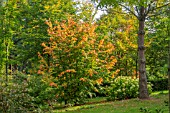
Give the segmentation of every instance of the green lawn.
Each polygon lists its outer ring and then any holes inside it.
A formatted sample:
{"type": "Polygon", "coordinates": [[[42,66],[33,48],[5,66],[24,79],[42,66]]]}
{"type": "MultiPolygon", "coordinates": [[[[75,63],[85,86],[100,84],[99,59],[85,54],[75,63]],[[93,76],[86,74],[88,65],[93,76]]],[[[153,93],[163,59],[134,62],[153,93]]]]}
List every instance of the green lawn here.
{"type": "MultiPolygon", "coordinates": [[[[71,107],[66,108],[58,110],[55,110],[54,113],[89,113],[143,113],[141,112],[140,112],[140,108],[142,108],[151,111],[150,113],[165,113],[169,113],[168,106],[167,107],[165,101],[168,101],[168,93],[169,92],[165,91],[164,92],[160,94],[160,92],[153,93],[150,100],[146,100],[132,99],[119,101],[109,102],[105,102],[92,104],[79,106],[71,107]],[[156,109],[163,111],[164,112],[156,112],[156,109]]],[[[106,99],[104,98],[96,98],[89,101],[92,102],[96,102],[103,101],[106,99]]],[[[144,113],[148,113],[150,112],[142,112],[144,113]]]]}

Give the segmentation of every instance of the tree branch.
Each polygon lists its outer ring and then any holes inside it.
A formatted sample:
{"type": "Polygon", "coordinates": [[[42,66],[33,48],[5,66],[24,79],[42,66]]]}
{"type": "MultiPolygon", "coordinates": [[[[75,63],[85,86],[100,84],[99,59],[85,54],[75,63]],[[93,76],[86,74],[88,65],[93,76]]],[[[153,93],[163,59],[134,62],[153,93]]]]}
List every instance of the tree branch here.
{"type": "Polygon", "coordinates": [[[97,14],[98,8],[95,8],[94,14],[92,14],[92,18],[93,20],[96,14],[97,14]]]}
{"type": "Polygon", "coordinates": [[[138,15],[139,15],[139,10],[137,6],[135,6],[135,9],[138,15]]]}
{"type": "Polygon", "coordinates": [[[166,6],[170,5],[170,3],[166,3],[168,4],[165,4],[159,7],[157,7],[150,11],[153,11],[161,8],[166,6]]]}
{"type": "Polygon", "coordinates": [[[126,14],[128,13],[126,13],[115,10],[112,9],[113,13],[109,11],[107,12],[110,13],[114,14],[115,11],[115,13],[124,14],[122,15],[126,14]]]}
{"type": "Polygon", "coordinates": [[[145,13],[145,18],[147,16],[150,11],[151,7],[151,4],[149,4],[146,12],[145,13]]]}
{"type": "Polygon", "coordinates": [[[138,16],[131,10],[127,7],[121,4],[118,4],[121,6],[131,13],[136,17],[138,18],[138,16]]]}

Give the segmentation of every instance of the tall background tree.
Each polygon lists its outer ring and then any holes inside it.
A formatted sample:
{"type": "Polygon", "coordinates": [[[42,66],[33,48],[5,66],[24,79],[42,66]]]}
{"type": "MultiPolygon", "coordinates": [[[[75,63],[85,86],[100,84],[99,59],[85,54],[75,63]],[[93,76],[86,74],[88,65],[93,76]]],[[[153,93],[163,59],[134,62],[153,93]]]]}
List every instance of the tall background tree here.
{"type": "MultiPolygon", "coordinates": [[[[159,14],[162,9],[170,4],[169,0],[161,0],[157,1],[149,0],[137,0],[139,1],[133,0],[118,0],[120,1],[115,0],[109,1],[111,0],[99,0],[101,1],[96,0],[92,0],[92,1],[99,2],[99,6],[104,7],[106,6],[111,7],[116,7],[121,6],[124,11],[125,9],[127,13],[128,15],[128,13],[133,15],[137,18],[139,22],[138,35],[138,51],[139,73],[139,98],[142,99],[148,99],[149,97],[148,91],[147,88],[147,83],[146,70],[146,66],[145,68],[146,62],[144,52],[145,48],[144,44],[145,28],[145,22],[149,16],[154,15],[155,15],[159,14]]],[[[116,12],[119,12],[117,9],[116,12]]]]}

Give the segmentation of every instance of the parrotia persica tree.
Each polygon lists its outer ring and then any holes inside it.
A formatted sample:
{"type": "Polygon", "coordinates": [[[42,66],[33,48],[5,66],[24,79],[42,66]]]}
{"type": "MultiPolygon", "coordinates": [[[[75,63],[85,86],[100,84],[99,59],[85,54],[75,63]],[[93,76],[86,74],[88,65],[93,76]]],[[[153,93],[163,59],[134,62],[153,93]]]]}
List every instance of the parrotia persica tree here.
{"type": "Polygon", "coordinates": [[[74,21],[70,16],[68,19],[61,22],[57,21],[53,23],[50,21],[46,22],[49,27],[48,29],[48,33],[50,37],[49,41],[42,43],[43,48],[43,54],[39,54],[40,60],[41,65],[39,71],[38,69],[38,74],[42,74],[45,80],[50,82],[50,85],[57,89],[56,96],[59,102],[65,101],[65,104],[71,103],[72,104],[77,104],[83,102],[87,96],[92,96],[92,91],[97,91],[94,84],[102,84],[103,80],[103,73],[108,74],[113,74],[114,72],[109,70],[112,70],[116,62],[115,57],[111,55],[114,49],[113,44],[109,41],[107,37],[101,37],[95,33],[96,25],[91,23],[79,21],[74,21]],[[46,58],[45,55],[49,56],[49,59],[46,58]]]}
{"type": "MultiPolygon", "coordinates": [[[[169,6],[170,2],[169,0],[92,0],[90,1],[98,2],[100,7],[116,7],[121,6],[123,10],[124,10],[128,13],[132,14],[133,15],[137,18],[139,22],[138,35],[138,47],[139,71],[139,98],[142,99],[148,99],[149,97],[148,91],[147,88],[147,83],[146,72],[145,61],[146,63],[144,52],[145,48],[144,44],[145,28],[145,23],[146,19],[150,17],[150,16],[159,15],[157,14],[161,13],[161,9],[167,6],[169,6]]],[[[116,10],[114,11],[118,12],[120,11],[116,10]]]]}

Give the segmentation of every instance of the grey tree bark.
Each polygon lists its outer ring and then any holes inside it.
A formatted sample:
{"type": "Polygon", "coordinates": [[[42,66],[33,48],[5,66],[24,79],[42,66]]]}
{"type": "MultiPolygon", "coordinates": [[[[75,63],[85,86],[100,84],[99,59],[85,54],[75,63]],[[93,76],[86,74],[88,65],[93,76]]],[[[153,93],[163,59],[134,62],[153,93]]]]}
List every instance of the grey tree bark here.
{"type": "Polygon", "coordinates": [[[145,68],[146,61],[144,52],[145,50],[144,42],[145,30],[144,32],[145,24],[145,8],[142,6],[141,5],[138,21],[139,19],[139,25],[138,40],[138,57],[139,61],[138,59],[139,65],[139,98],[142,99],[148,99],[149,97],[149,95],[147,85],[146,70],[146,66],[145,68]]]}

